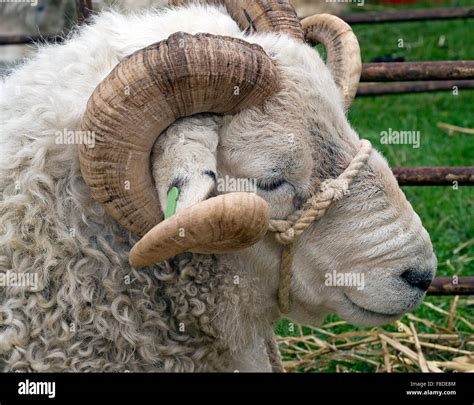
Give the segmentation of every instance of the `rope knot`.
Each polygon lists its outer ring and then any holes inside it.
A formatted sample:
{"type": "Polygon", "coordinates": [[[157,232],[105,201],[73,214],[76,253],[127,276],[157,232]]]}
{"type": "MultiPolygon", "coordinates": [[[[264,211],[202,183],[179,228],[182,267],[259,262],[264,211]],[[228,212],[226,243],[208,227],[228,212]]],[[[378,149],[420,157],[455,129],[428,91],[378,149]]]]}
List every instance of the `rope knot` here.
{"type": "Polygon", "coordinates": [[[324,181],[321,185],[321,191],[326,192],[332,190],[334,194],[333,195],[333,200],[341,200],[345,196],[350,195],[349,184],[349,180],[341,178],[337,178],[335,179],[329,179],[324,181]]]}
{"type": "Polygon", "coordinates": [[[275,235],[276,239],[279,243],[283,245],[287,245],[293,243],[296,237],[294,228],[292,227],[291,227],[284,232],[278,233],[275,235]]]}
{"type": "Polygon", "coordinates": [[[288,220],[270,220],[269,229],[270,231],[275,233],[275,238],[280,244],[285,245],[293,242],[295,235],[293,227],[293,222],[288,220]]]}

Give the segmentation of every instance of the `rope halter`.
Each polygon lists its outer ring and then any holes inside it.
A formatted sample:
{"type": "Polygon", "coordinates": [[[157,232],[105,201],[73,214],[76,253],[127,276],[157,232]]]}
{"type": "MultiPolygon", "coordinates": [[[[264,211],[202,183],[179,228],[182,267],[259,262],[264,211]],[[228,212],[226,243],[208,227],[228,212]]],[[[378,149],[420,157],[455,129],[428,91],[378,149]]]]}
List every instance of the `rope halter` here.
{"type": "Polygon", "coordinates": [[[334,179],[330,179],[326,180],[321,184],[319,192],[309,198],[305,204],[303,209],[296,211],[284,220],[274,219],[270,220],[269,231],[275,233],[275,237],[278,242],[284,246],[282,251],[280,273],[278,296],[278,304],[281,313],[285,314],[289,313],[290,299],[291,274],[295,243],[306,229],[315,221],[322,217],[333,202],[341,199],[350,193],[349,188],[353,180],[359,173],[368,160],[372,150],[372,146],[370,142],[366,140],[361,140],[358,152],[349,165],[340,176],[334,179]]]}

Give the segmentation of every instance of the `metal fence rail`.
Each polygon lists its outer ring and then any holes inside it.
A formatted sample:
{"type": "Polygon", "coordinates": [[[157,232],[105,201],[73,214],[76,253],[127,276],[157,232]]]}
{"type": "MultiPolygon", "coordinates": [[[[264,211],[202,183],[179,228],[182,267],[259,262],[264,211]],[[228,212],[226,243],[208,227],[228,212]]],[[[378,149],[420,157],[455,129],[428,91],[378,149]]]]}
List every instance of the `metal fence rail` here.
{"type": "Polygon", "coordinates": [[[368,63],[363,65],[361,77],[361,82],[377,82],[400,81],[440,80],[459,80],[474,79],[474,61],[426,61],[422,62],[400,62],[368,63]]]}
{"type": "Polygon", "coordinates": [[[474,7],[460,7],[458,8],[447,8],[425,9],[377,12],[358,13],[347,15],[342,15],[341,18],[351,25],[355,24],[370,23],[401,22],[410,22],[417,21],[438,20],[449,19],[470,18],[474,18],[474,7]]]}
{"type": "Polygon", "coordinates": [[[428,295],[432,295],[436,296],[443,295],[470,295],[474,293],[474,277],[460,277],[456,279],[452,277],[436,277],[431,284],[428,290],[428,295]]]}
{"type": "Polygon", "coordinates": [[[44,34],[35,34],[27,35],[29,34],[9,35],[0,35],[0,45],[19,45],[37,43],[49,43],[62,42],[65,38],[67,34],[63,33],[48,33],[44,34]]]}
{"type": "Polygon", "coordinates": [[[415,93],[441,91],[452,91],[455,89],[461,90],[462,89],[474,89],[474,80],[441,80],[437,81],[416,81],[408,82],[386,83],[360,83],[359,87],[357,91],[357,96],[372,96],[396,94],[415,93]]]}
{"type": "Polygon", "coordinates": [[[92,6],[92,0],[75,0],[76,4],[76,9],[78,20],[80,24],[84,23],[87,18],[91,15],[93,9],[92,6]]]}
{"type": "Polygon", "coordinates": [[[394,168],[393,172],[400,185],[405,186],[456,186],[474,185],[474,167],[403,167],[399,168],[394,168]]]}

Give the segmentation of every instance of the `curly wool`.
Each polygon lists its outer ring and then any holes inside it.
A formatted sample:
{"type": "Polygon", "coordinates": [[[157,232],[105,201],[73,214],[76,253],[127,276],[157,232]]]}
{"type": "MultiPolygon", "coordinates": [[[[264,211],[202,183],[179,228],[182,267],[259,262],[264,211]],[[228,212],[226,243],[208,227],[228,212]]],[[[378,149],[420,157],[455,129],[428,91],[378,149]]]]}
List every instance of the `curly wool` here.
{"type": "Polygon", "coordinates": [[[210,318],[216,311],[216,291],[220,290],[220,294],[238,297],[227,276],[217,271],[214,258],[196,256],[172,265],[168,263],[138,272],[127,265],[127,254],[130,244],[127,233],[110,220],[91,199],[78,171],[77,163],[60,160],[68,174],[64,179],[58,179],[43,171],[45,154],[40,151],[17,160],[16,170],[9,170],[19,176],[8,176],[5,169],[1,174],[2,202],[0,206],[1,223],[0,252],[1,270],[38,274],[39,284],[37,291],[31,291],[26,287],[10,287],[1,290],[1,316],[0,349],[5,370],[40,371],[123,371],[128,370],[207,371],[225,366],[225,347],[215,343],[217,332],[210,323],[210,318]],[[15,190],[15,178],[21,179],[21,191],[15,190]],[[35,161],[39,163],[26,169],[27,161],[35,161]]]}
{"type": "MultiPolygon", "coordinates": [[[[128,265],[128,253],[134,241],[127,231],[114,222],[93,199],[80,173],[76,146],[57,143],[57,132],[77,129],[88,98],[95,87],[122,57],[170,34],[175,29],[168,24],[156,24],[161,16],[156,12],[127,17],[110,11],[98,17],[95,23],[85,27],[65,44],[43,47],[33,60],[12,73],[0,87],[0,120],[2,124],[0,136],[0,273],[12,272],[38,275],[38,288],[10,286],[0,289],[0,367],[6,371],[193,371],[232,370],[236,354],[245,347],[255,345],[272,330],[266,318],[252,312],[261,299],[251,277],[247,277],[242,269],[229,269],[215,257],[197,255],[136,271],[128,265]],[[240,275],[239,283],[235,283],[236,274],[240,275]]],[[[209,30],[236,30],[235,22],[215,9],[196,8],[187,12],[195,16],[200,13],[210,19],[209,30]]],[[[162,17],[169,23],[177,20],[170,11],[162,17]]],[[[196,31],[189,18],[185,30],[196,31]]]]}
{"type": "MultiPolygon", "coordinates": [[[[1,314],[0,351],[5,371],[149,371],[158,369],[165,371],[207,371],[223,369],[230,365],[230,350],[225,341],[219,342],[218,333],[210,320],[218,311],[218,296],[238,303],[241,296],[228,273],[218,270],[215,258],[195,255],[173,263],[167,263],[137,272],[127,265],[128,235],[107,217],[99,206],[93,203],[79,175],[77,164],[67,169],[72,182],[53,180],[49,174],[32,170],[21,170],[25,191],[19,192],[2,180],[3,199],[0,208],[2,223],[0,258],[1,271],[10,270],[39,274],[39,289],[35,291],[20,287],[10,287],[1,290],[1,314]],[[79,217],[73,212],[82,212],[79,217]]],[[[38,155],[23,159],[39,159],[38,155]]]]}
{"type": "Polygon", "coordinates": [[[36,292],[26,287],[10,287],[0,290],[0,354],[5,371],[206,371],[229,369],[231,365],[231,352],[238,350],[239,342],[233,348],[223,332],[234,328],[237,317],[227,320],[228,327],[220,328],[211,319],[226,323],[226,316],[233,317],[227,307],[241,305],[249,286],[233,284],[232,272],[221,269],[215,257],[195,255],[137,271],[128,266],[129,235],[108,217],[100,206],[93,201],[80,175],[75,153],[71,154],[72,160],[65,159],[64,154],[55,154],[62,173],[58,179],[45,165],[53,156],[44,149],[31,147],[29,153],[23,149],[9,168],[0,170],[0,186],[2,190],[0,246],[0,268],[2,272],[9,271],[38,274],[39,285],[36,292]],[[21,189],[16,191],[14,179],[20,179],[21,189]]]}

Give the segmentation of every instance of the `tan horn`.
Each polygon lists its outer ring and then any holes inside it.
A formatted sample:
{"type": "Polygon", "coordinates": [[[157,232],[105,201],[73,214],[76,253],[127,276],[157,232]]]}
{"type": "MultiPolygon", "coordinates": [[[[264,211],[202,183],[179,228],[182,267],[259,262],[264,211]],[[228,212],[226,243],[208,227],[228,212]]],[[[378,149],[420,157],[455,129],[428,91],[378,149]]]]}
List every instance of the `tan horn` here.
{"type": "Polygon", "coordinates": [[[261,47],[238,39],[204,34],[194,35],[175,33],[166,40],[140,50],[121,61],[108,76],[97,87],[89,100],[82,124],[82,130],[91,132],[95,137],[95,146],[80,145],[79,154],[82,174],[91,191],[93,198],[104,206],[108,214],[123,226],[138,236],[143,236],[163,219],[151,171],[150,158],[152,147],[159,135],[178,118],[204,112],[220,114],[234,114],[241,110],[258,105],[277,91],[278,81],[277,69],[261,47]]]}
{"type": "Polygon", "coordinates": [[[327,64],[332,73],[336,83],[340,90],[346,110],[348,110],[354,99],[358,88],[362,67],[359,43],[351,28],[346,22],[335,16],[327,14],[321,14],[304,18],[301,22],[306,39],[312,42],[319,42],[323,44],[327,51],[327,64]]]}
{"type": "Polygon", "coordinates": [[[230,193],[211,198],[193,206],[182,210],[170,218],[158,224],[141,239],[132,249],[129,256],[131,266],[139,268],[171,258],[180,253],[187,252],[213,254],[231,252],[248,247],[260,240],[268,230],[269,222],[269,208],[267,203],[255,194],[249,193],[230,193]]]}
{"type": "MultiPolygon", "coordinates": [[[[201,2],[205,4],[220,5],[225,6],[232,17],[239,25],[241,29],[245,30],[249,28],[256,32],[282,32],[300,41],[304,42],[304,35],[299,20],[290,0],[207,0],[201,2]]],[[[189,4],[192,0],[169,0],[168,3],[174,6],[189,4]]]]}

